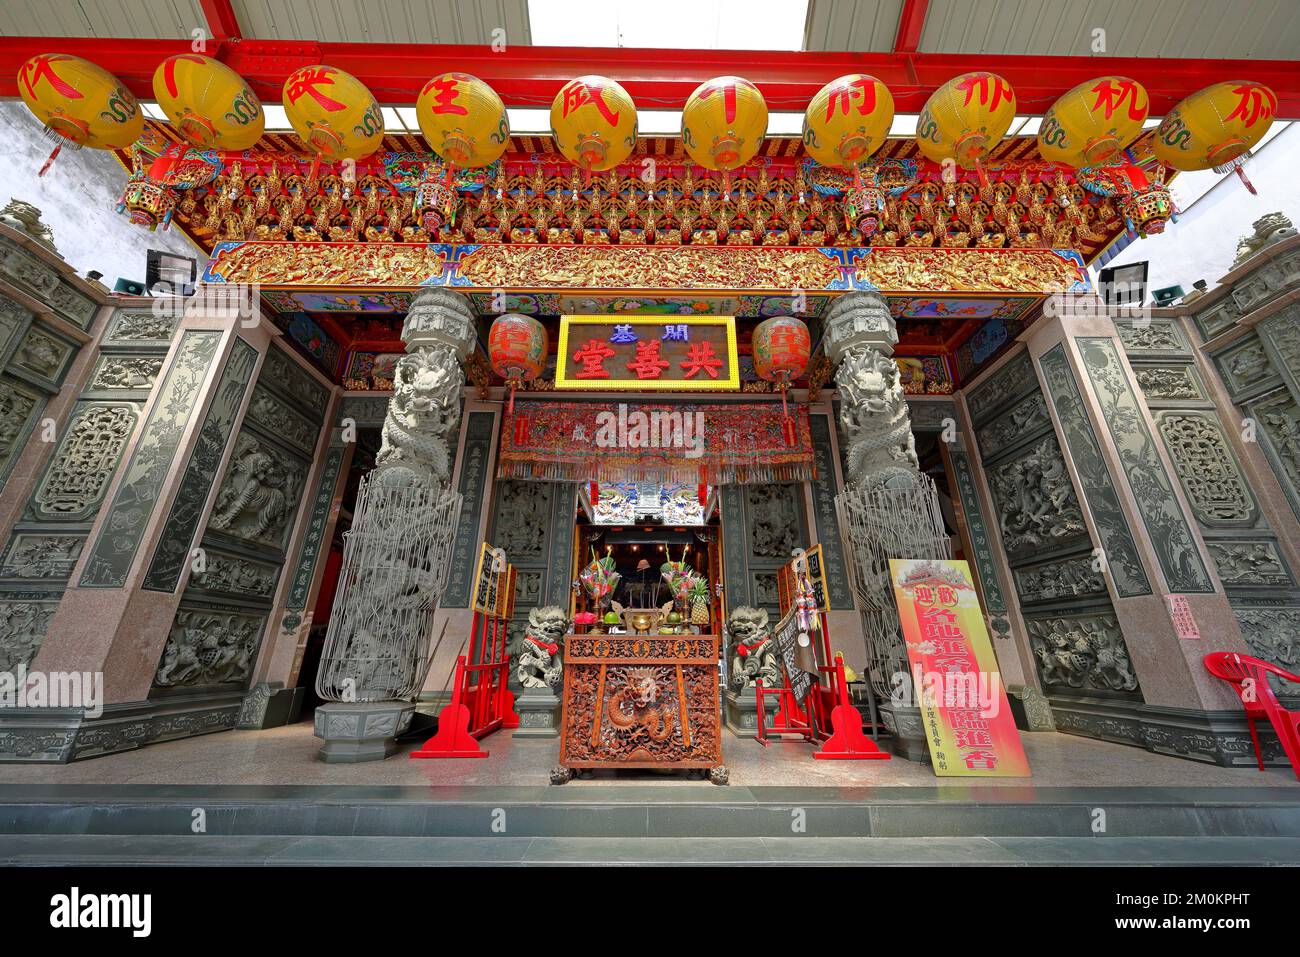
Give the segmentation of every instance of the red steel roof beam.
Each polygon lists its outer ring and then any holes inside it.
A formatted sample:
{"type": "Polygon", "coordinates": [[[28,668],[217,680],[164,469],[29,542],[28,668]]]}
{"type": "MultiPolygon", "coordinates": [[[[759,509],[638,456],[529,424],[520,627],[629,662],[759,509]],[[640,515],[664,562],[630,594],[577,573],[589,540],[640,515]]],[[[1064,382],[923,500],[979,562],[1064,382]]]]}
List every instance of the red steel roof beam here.
{"type": "Polygon", "coordinates": [[[897,53],[914,53],[918,51],[929,0],[904,0],[900,14],[897,32],[893,50],[897,53]]]}
{"type": "Polygon", "coordinates": [[[232,6],[232,0],[200,0],[200,4],[208,26],[208,31],[212,38],[218,41],[243,39],[240,27],[232,6]]]}
{"type": "MultiPolygon", "coordinates": [[[[758,85],[773,110],[802,111],[813,94],[830,79],[851,72],[869,72],[890,87],[899,113],[918,113],[932,91],[954,76],[976,69],[996,71],[1015,88],[1021,114],[1040,114],[1070,88],[1106,72],[1130,76],[1144,84],[1151,98],[1151,116],[1162,115],[1183,97],[1219,79],[1249,79],[1269,85],[1279,97],[1278,118],[1300,120],[1300,61],[1232,60],[895,53],[558,48],[514,46],[498,54],[483,46],[333,43],[245,39],[221,44],[217,56],[246,78],[258,95],[272,102],[279,99],[284,79],[300,66],[324,62],[351,73],[368,86],[383,104],[411,105],[430,76],[451,70],[472,73],[491,85],[509,106],[548,107],[562,84],[573,77],[594,72],[620,81],[642,109],[679,109],[700,82],[717,75],[740,74],[758,85]]],[[[16,73],[23,62],[38,52],[63,52],[87,58],[118,76],[138,96],[152,100],[152,75],[158,63],[172,54],[190,51],[189,40],[157,40],[25,37],[0,39],[0,98],[17,96],[16,73]]]]}

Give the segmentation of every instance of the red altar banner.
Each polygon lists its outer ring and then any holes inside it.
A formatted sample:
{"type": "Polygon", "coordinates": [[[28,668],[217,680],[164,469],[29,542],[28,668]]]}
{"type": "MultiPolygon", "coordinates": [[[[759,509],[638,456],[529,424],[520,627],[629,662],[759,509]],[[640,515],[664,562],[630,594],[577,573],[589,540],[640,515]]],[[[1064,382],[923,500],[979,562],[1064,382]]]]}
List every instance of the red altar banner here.
{"type": "Polygon", "coordinates": [[[1012,715],[967,562],[954,560],[890,560],[890,573],[911,669],[912,692],[923,717],[934,770],[937,776],[976,776],[1029,777],[1030,772],[1012,715]]]}
{"type": "Polygon", "coordinates": [[[681,482],[710,485],[808,481],[816,477],[807,406],[790,405],[794,427],[794,444],[789,443],[781,406],[775,403],[699,404],[658,405],[622,403],[615,406],[593,402],[515,402],[514,413],[505,417],[498,460],[498,477],[575,482],[681,482]]]}

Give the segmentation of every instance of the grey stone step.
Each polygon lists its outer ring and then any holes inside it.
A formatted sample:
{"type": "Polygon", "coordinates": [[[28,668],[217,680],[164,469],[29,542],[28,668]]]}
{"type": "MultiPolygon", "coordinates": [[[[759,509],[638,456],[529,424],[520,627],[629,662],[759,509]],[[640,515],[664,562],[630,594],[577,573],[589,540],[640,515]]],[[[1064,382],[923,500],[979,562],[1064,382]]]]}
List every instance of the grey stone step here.
{"type": "Polygon", "coordinates": [[[960,865],[1024,866],[1049,864],[1071,866],[1296,865],[1300,860],[1300,839],[1131,837],[1051,838],[992,838],[970,837],[885,838],[759,837],[739,838],[546,838],[542,837],[446,838],[303,836],[226,836],[4,835],[0,837],[0,865],[311,866],[357,865],[502,866],[537,865],[855,865],[878,866],[960,865]]]}
{"type": "Polygon", "coordinates": [[[9,786],[0,786],[0,835],[190,836],[200,808],[207,838],[228,837],[568,838],[616,839],[709,838],[728,840],[778,838],[1095,838],[1098,827],[1106,838],[1141,837],[1300,838],[1300,788],[879,788],[875,789],[663,787],[598,785],[556,788],[426,788],[134,786],[9,786]]]}

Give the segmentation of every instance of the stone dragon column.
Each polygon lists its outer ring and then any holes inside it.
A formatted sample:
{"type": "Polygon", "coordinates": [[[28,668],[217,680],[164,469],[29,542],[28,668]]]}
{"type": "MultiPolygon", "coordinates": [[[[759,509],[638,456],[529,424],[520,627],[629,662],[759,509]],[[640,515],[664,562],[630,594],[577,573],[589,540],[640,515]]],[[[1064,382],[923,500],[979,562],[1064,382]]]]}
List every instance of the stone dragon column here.
{"type": "Polygon", "coordinates": [[[851,574],[863,617],[867,644],[868,678],[881,703],[882,717],[894,735],[896,751],[909,759],[923,760],[926,744],[920,712],[913,701],[891,701],[896,674],[910,671],[894,603],[888,565],[889,558],[951,558],[951,545],[944,526],[933,481],[919,470],[908,407],[892,351],[898,340],[896,324],[883,297],[873,292],[853,292],[838,298],[826,315],[825,351],[836,370],[834,378],[841,403],[840,420],[846,454],[846,488],[835,498],[841,526],[852,553],[851,574]]]}
{"type": "Polygon", "coordinates": [[[408,352],[398,362],[375,469],[361,481],[351,529],[347,534],[340,576],[317,680],[317,693],[328,702],[315,712],[315,734],[325,741],[318,755],[327,762],[356,762],[381,759],[396,751],[395,737],[406,729],[414,713],[413,698],[423,683],[427,668],[434,610],[446,583],[452,544],[461,507],[461,496],[451,488],[453,450],[460,421],[464,363],[475,346],[474,316],[463,296],[441,288],[421,292],[412,304],[401,333],[408,352]]]}

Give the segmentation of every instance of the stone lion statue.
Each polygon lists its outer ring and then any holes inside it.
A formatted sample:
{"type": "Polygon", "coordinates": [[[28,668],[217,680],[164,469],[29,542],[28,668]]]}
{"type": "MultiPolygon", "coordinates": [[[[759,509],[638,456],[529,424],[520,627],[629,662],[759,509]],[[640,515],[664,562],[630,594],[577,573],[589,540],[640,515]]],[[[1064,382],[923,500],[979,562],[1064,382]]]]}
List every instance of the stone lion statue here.
{"type": "Polygon", "coordinates": [[[543,606],[529,611],[527,631],[518,648],[515,673],[519,683],[524,689],[539,688],[558,688],[562,680],[562,664],[561,655],[563,638],[569,631],[570,623],[566,612],[558,606],[543,606]]]}
{"type": "Polygon", "coordinates": [[[752,687],[757,679],[762,679],[765,688],[779,687],[782,683],[778,650],[769,626],[769,613],[765,610],[742,605],[731,611],[727,621],[731,658],[730,683],[739,692],[752,687]]]}
{"type": "Polygon", "coordinates": [[[0,222],[31,237],[56,252],[53,235],[49,226],[41,221],[41,210],[35,206],[14,197],[0,212],[0,222]]]}
{"type": "Polygon", "coordinates": [[[1272,212],[1253,222],[1253,232],[1239,240],[1234,263],[1234,267],[1267,246],[1298,234],[1291,220],[1282,212],[1272,212]]]}

